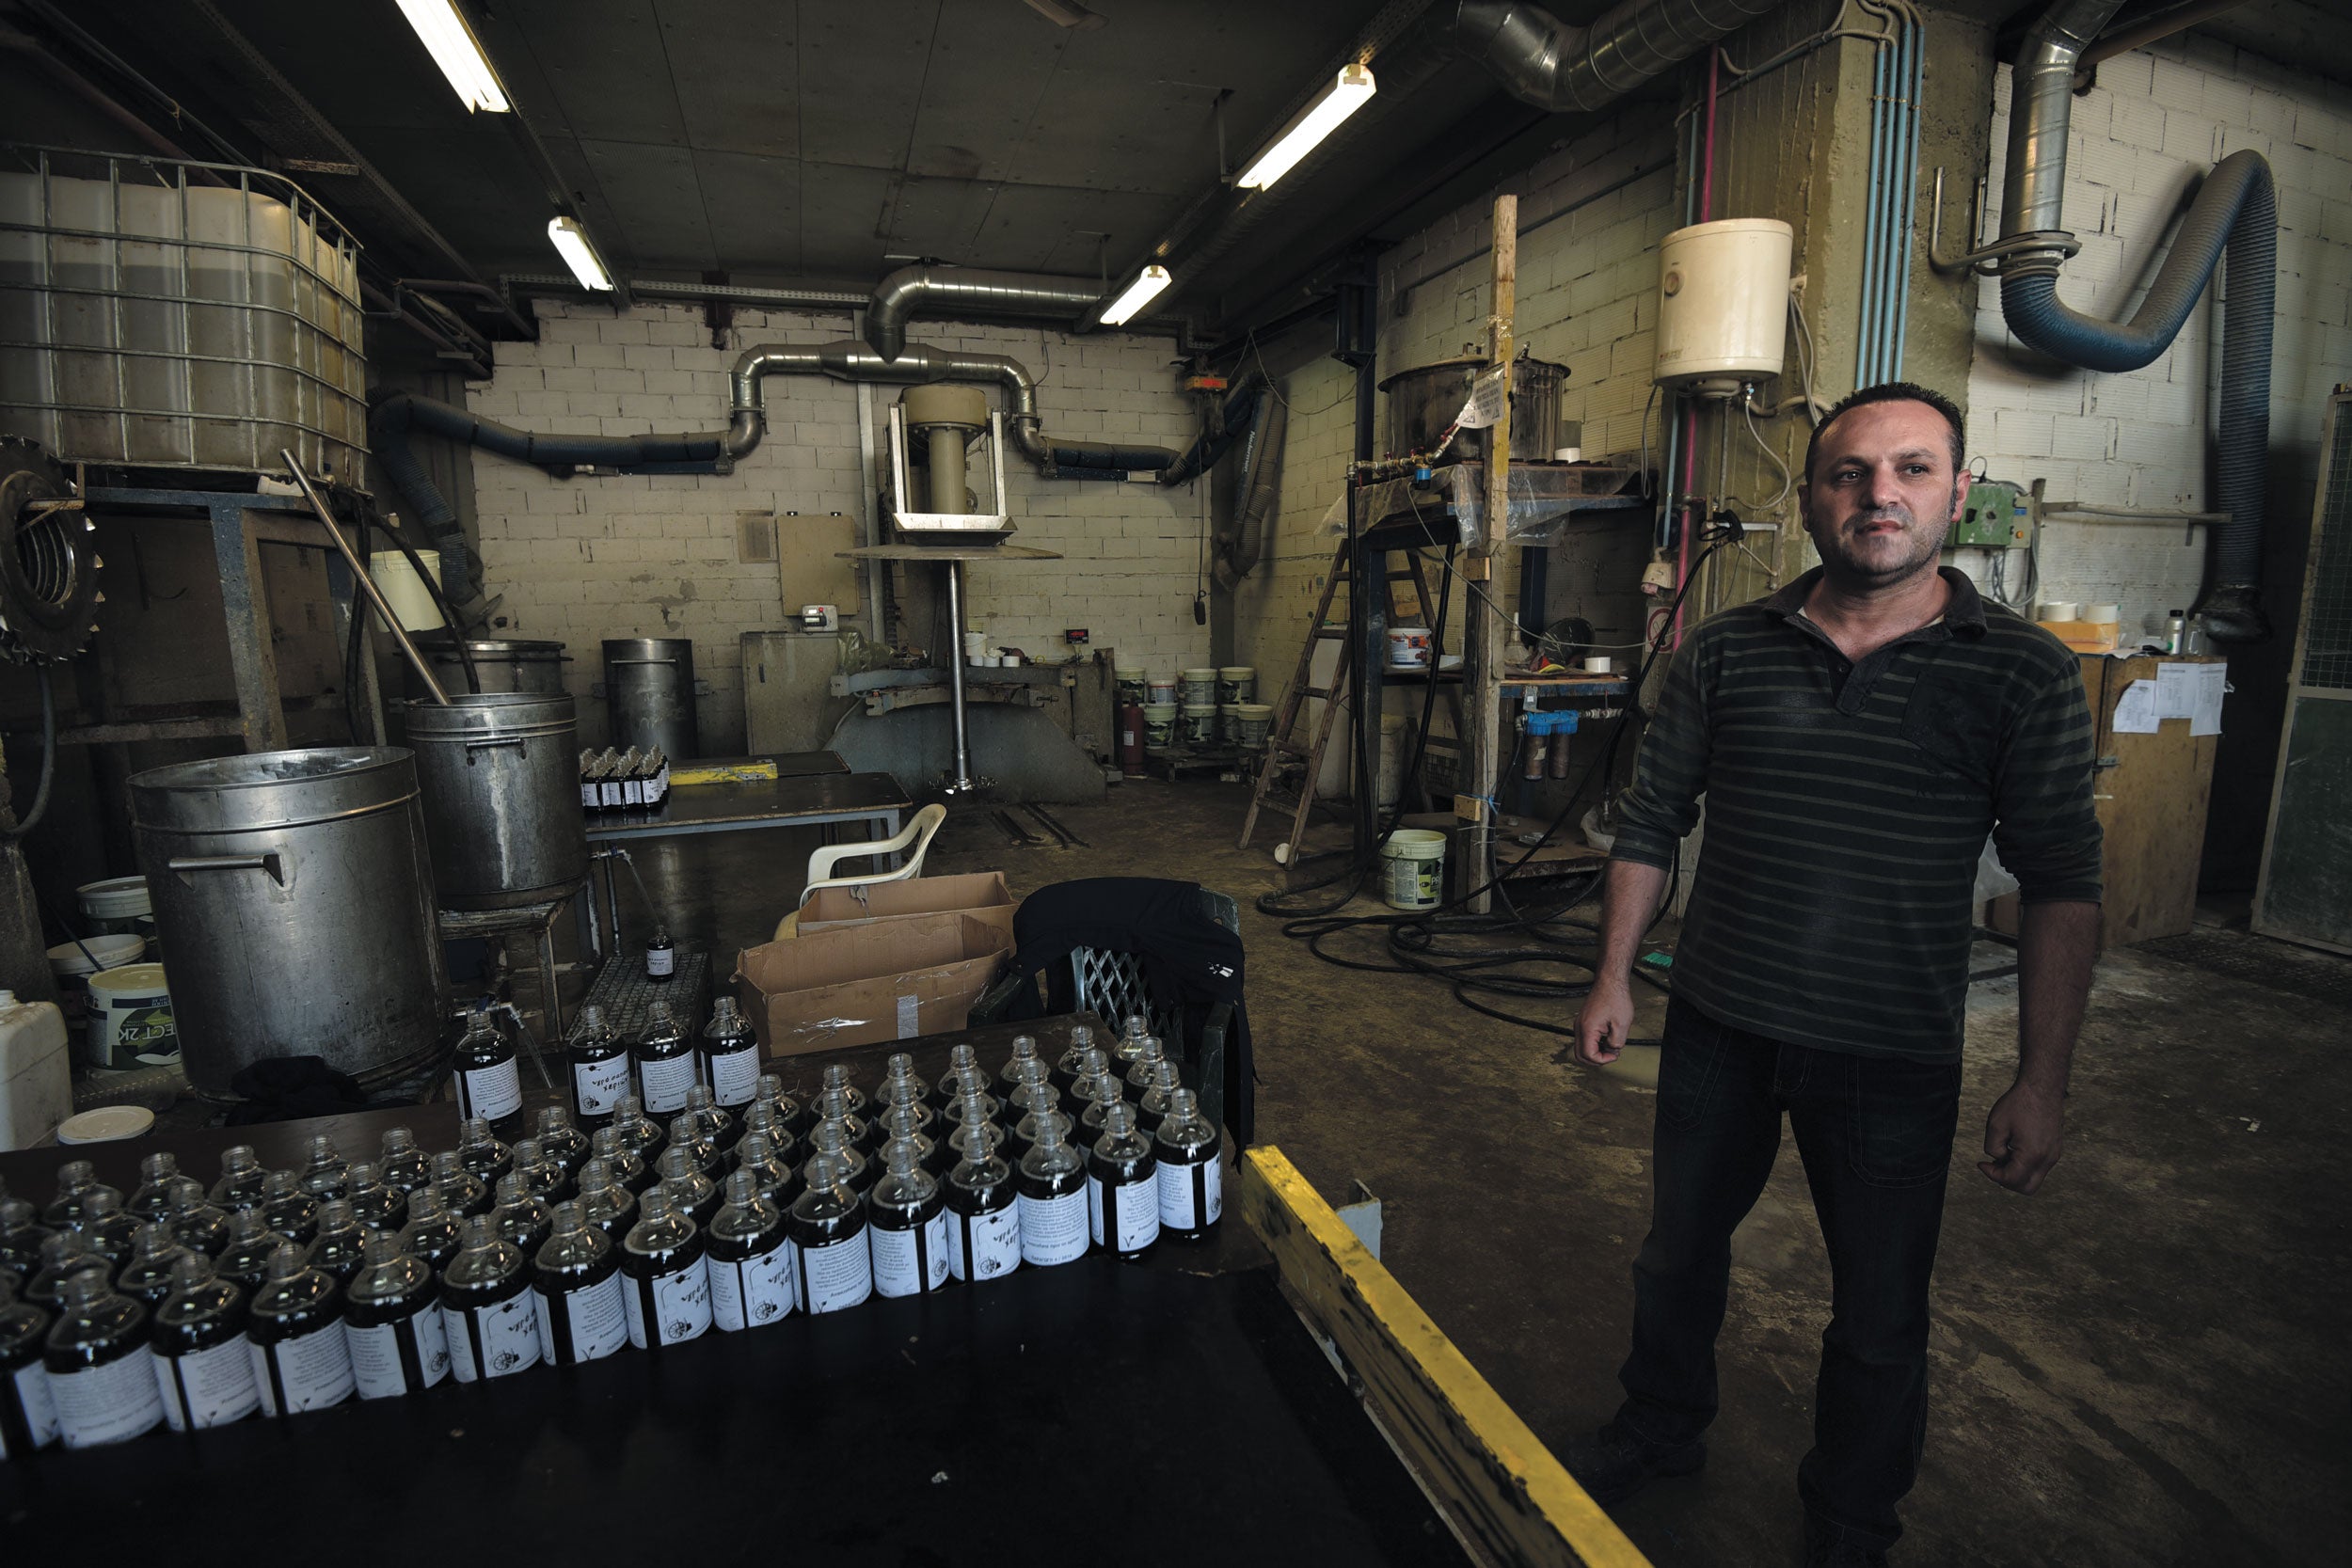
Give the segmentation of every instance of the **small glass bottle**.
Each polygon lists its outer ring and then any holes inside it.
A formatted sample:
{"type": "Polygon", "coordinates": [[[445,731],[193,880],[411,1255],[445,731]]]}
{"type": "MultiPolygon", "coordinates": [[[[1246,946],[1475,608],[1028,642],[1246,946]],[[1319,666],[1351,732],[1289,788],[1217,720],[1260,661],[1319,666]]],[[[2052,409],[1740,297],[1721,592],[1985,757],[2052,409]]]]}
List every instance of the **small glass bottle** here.
{"type": "Polygon", "coordinates": [[[1168,1112],[1173,1094],[1182,1086],[1178,1066],[1163,1058],[1153,1064],[1152,1083],[1142,1093],[1136,1103],[1139,1129],[1153,1138],[1168,1112]]]}
{"type": "Polygon", "coordinates": [[[660,1189],[697,1227],[707,1227],[723,1199],[719,1188],[695,1164],[691,1148],[675,1140],[660,1160],[660,1189]]]}
{"type": "MultiPolygon", "coordinates": [[[[449,1208],[463,1219],[487,1213],[494,1203],[493,1192],[487,1180],[466,1168],[459,1152],[445,1150],[433,1157],[434,1188],[449,1208]]],[[[416,1194],[410,1199],[412,1215],[415,1209],[416,1194]]]]}
{"type": "Polygon", "coordinates": [[[777,1129],[796,1139],[803,1134],[809,1123],[805,1109],[791,1096],[784,1091],[781,1076],[771,1073],[762,1073],[755,1082],[755,1104],[768,1107],[777,1129]]]}
{"type": "Polygon", "coordinates": [[[620,1266],[628,1281],[624,1304],[629,1342],[640,1349],[655,1349],[697,1338],[711,1327],[712,1309],[705,1235],[691,1217],[680,1211],[664,1189],[656,1188],[640,1196],[638,1219],[625,1237],[620,1266]]]}
{"type": "Polygon", "coordinates": [[[183,1176],[176,1180],[167,1219],[176,1236],[183,1244],[214,1260],[226,1250],[230,1239],[231,1215],[210,1201],[201,1182],[183,1176]]]}
{"type": "Polygon", "coordinates": [[[646,1115],[642,1098],[632,1091],[616,1101],[610,1126],[620,1139],[632,1149],[646,1168],[650,1170],[665,1144],[666,1138],[660,1125],[646,1115]]]}
{"type": "Polygon", "coordinates": [[[532,1190],[526,1178],[518,1171],[501,1179],[495,1191],[496,1202],[489,1217],[497,1235],[513,1244],[524,1259],[533,1259],[551,1232],[552,1221],[550,1206],[532,1190]]]}
{"type": "Polygon", "coordinates": [[[352,1164],[345,1199],[351,1206],[355,1216],[366,1228],[397,1233],[405,1221],[407,1207],[406,1193],[382,1181],[377,1165],[369,1161],[352,1164]]]}
{"type": "Polygon", "coordinates": [[[346,1286],[362,1264],[364,1244],[369,1232],[358,1221],[348,1199],[334,1199],[324,1204],[320,1211],[318,1227],[306,1257],[309,1264],[329,1275],[340,1286],[346,1286]]]}
{"type": "Polygon", "coordinates": [[[522,1097],[515,1047],[499,1027],[486,1006],[476,1004],[457,1046],[452,1069],[453,1091],[461,1118],[479,1118],[506,1132],[518,1132],[522,1097]]]}
{"type": "Polygon", "coordinates": [[[437,1274],[453,1259],[462,1245],[465,1215],[452,1207],[443,1188],[429,1185],[409,1196],[408,1217],[398,1237],[402,1250],[421,1259],[437,1274]]]}
{"type": "Polygon", "coordinates": [[[845,1097],[841,1109],[849,1116],[863,1118],[866,1116],[868,1099],[851,1083],[850,1070],[847,1065],[837,1062],[828,1066],[823,1072],[820,1092],[826,1094],[837,1093],[845,1097]]]}
{"type": "MultiPolygon", "coordinates": [[[[609,1125],[599,1129],[592,1138],[591,1160],[605,1161],[608,1180],[627,1191],[632,1197],[658,1181],[659,1176],[639,1154],[636,1148],[624,1139],[618,1128],[609,1125]]],[[[586,1169],[583,1165],[583,1192],[586,1169]]]]}
{"type": "Polygon", "coordinates": [[[141,1222],[164,1219],[167,1216],[173,1184],[180,1179],[176,1157],[167,1150],[146,1155],[140,1162],[141,1180],[125,1204],[126,1211],[141,1222]]]}
{"type": "Polygon", "coordinates": [[[674,942],[665,927],[657,926],[647,942],[644,956],[644,971],[647,981],[664,985],[672,980],[675,972],[675,953],[674,942]]]}
{"type": "Polygon", "coordinates": [[[1064,1141],[1073,1136],[1074,1120],[1059,1108],[1059,1097],[1049,1084],[1035,1086],[1031,1096],[1031,1106],[1009,1130],[1010,1142],[1016,1162],[1043,1139],[1049,1128],[1064,1141]]]}
{"type": "Polygon", "coordinates": [[[378,1175],[385,1184],[407,1196],[433,1180],[431,1158],[417,1143],[411,1130],[404,1125],[386,1130],[381,1137],[376,1164],[378,1175]]]}
{"type": "Polygon", "coordinates": [[[522,1178],[532,1195],[550,1204],[563,1198],[567,1182],[564,1167],[547,1157],[536,1139],[518,1139],[513,1148],[514,1164],[509,1174],[522,1178]]]}
{"type": "Polygon", "coordinates": [[[103,1187],[88,1195],[85,1202],[79,1229],[84,1238],[108,1258],[117,1270],[127,1264],[135,1248],[139,1222],[122,1210],[119,1191],[110,1187],[103,1187]]]}
{"type": "Polygon", "coordinates": [[[542,1347],[524,1254],[516,1244],[498,1234],[489,1216],[472,1216],[466,1220],[462,1246],[441,1274],[440,1306],[454,1374],[460,1383],[485,1381],[525,1370],[542,1360],[542,1347]]]}
{"type": "Polygon", "coordinates": [[[1086,1168],[1082,1155],[1066,1141],[1066,1120],[1054,1112],[1037,1120],[1035,1143],[1019,1158],[1016,1186],[1024,1263],[1035,1267],[1071,1263],[1088,1250],[1089,1231],[1086,1168]]]}
{"type": "Polygon", "coordinates": [[[117,1275],[116,1288],[152,1312],[171,1289],[173,1267],[179,1259],[194,1255],[172,1233],[167,1224],[158,1221],[139,1225],[131,1258],[117,1275]]]}
{"type": "Polygon", "coordinates": [[[614,1111],[621,1097],[630,1093],[634,1083],[630,1050],[625,1038],[606,1022],[601,1007],[593,1004],[583,1006],[567,1048],[572,1111],[581,1126],[592,1130],[603,1126],[614,1111]]]}
{"type": "Polygon", "coordinates": [[[545,1356],[550,1365],[572,1366],[615,1354],[627,1341],[626,1281],[620,1272],[620,1250],[606,1233],[588,1222],[580,1202],[569,1200],[555,1205],[550,1235],[534,1255],[532,1287],[545,1356]]]}
{"type": "Polygon", "coordinates": [[[1162,1233],[1184,1242],[1198,1242],[1208,1236],[1221,1216],[1221,1138],[1217,1129],[1200,1114],[1195,1091],[1180,1089],[1171,1092],[1168,1113],[1154,1135],[1162,1233]]]}
{"type": "Polygon", "coordinates": [[[248,1301],[268,1279],[269,1258],[289,1240],[272,1229],[259,1209],[248,1209],[231,1214],[229,1243],[215,1263],[217,1275],[241,1287],[248,1301]]]}
{"type": "Polygon", "coordinates": [[[1035,1061],[1049,1068],[1050,1064],[1043,1063],[1039,1053],[1038,1043],[1032,1036],[1022,1035],[1015,1037],[1010,1048],[1010,1054],[999,1073],[997,1093],[998,1099],[1005,1099],[1024,1081],[1026,1064],[1035,1061]]]}
{"type": "Polygon", "coordinates": [[[0,1277],[0,1458],[19,1459],[56,1440],[59,1431],[43,1357],[54,1312],[36,1304],[18,1300],[14,1285],[0,1277]]]}
{"type": "Polygon", "coordinates": [[[715,1177],[725,1167],[724,1156],[740,1133],[739,1124],[733,1114],[721,1108],[707,1085],[697,1084],[690,1089],[686,1109],[680,1114],[692,1124],[697,1143],[707,1147],[708,1153],[699,1157],[706,1161],[705,1170],[715,1177]],[[718,1168],[713,1170],[709,1161],[716,1161],[718,1168]]]}
{"type": "Polygon", "coordinates": [[[755,1099],[762,1060],[760,1047],[749,1022],[740,1014],[734,997],[723,995],[715,999],[712,1018],[701,1035],[702,1073],[721,1108],[749,1105],[755,1099]]]}
{"type": "Polygon", "coordinates": [[[581,1168],[578,1199],[585,1219],[606,1234],[618,1249],[637,1216],[637,1195],[618,1180],[611,1161],[596,1155],[581,1168]]]}
{"type": "Polygon", "coordinates": [[[143,1433],[164,1421],[164,1402],[146,1350],[151,1328],[147,1309],[129,1297],[115,1291],[103,1272],[86,1271],[70,1275],[45,1343],[43,1364],[61,1438],[68,1449],[80,1449],[123,1441],[143,1433]]]}
{"type": "Polygon", "coordinates": [[[342,1322],[344,1305],[341,1289],[325,1271],[307,1266],[294,1243],[283,1242],[270,1256],[265,1282],[250,1297],[246,1332],[263,1413],[271,1417],[328,1407],[350,1397],[356,1385],[342,1322]]]}
{"type": "Polygon", "coordinates": [[[346,1289],[345,1334],[359,1398],[373,1400],[422,1391],[436,1386],[451,1374],[452,1365],[434,1264],[394,1236],[379,1231],[367,1237],[362,1266],[346,1289]]]}
{"type": "MultiPolygon", "coordinates": [[[[945,1186],[945,1203],[949,1215],[948,1259],[952,1276],[965,1283],[994,1278],[1017,1269],[1021,1259],[1020,1231],[1013,1170],[983,1132],[977,1148],[969,1148],[951,1169],[945,1186]]],[[[968,1094],[959,1136],[966,1130],[989,1128],[975,1090],[968,1094]]]]}
{"type": "Polygon", "coordinates": [[[785,1212],[760,1193],[756,1176],[750,1169],[739,1169],[727,1178],[722,1205],[707,1227],[707,1266],[715,1327],[732,1333],[779,1321],[792,1310],[796,1295],[793,1249],[786,1229],[785,1212]]]}
{"type": "Polygon", "coordinates": [[[1158,1240],[1160,1231],[1155,1153],[1152,1142],[1139,1132],[1134,1109],[1117,1099],[1099,1102],[1104,1108],[1104,1128],[1089,1150],[1088,1160],[1088,1196],[1091,1243],[1125,1259],[1139,1257],[1158,1240]]]}
{"type": "Polygon", "coordinates": [[[753,1134],[765,1138],[770,1157],[788,1165],[796,1162],[798,1139],[778,1120],[774,1108],[766,1102],[756,1101],[745,1109],[744,1132],[733,1152],[738,1164],[742,1160],[742,1146],[753,1134]]]}
{"type": "Polygon", "coordinates": [[[785,1159],[775,1154],[766,1132],[751,1132],[738,1146],[738,1173],[748,1173],[753,1177],[755,1189],[762,1197],[781,1210],[787,1209],[802,1189],[798,1174],[785,1159]]]}
{"type": "Polygon", "coordinates": [[[1073,1086],[1084,1072],[1087,1053],[1096,1049],[1090,1026],[1076,1024],[1071,1027],[1069,1045],[1053,1063],[1049,1082],[1068,1099],[1073,1092],[1073,1086]]]}
{"type": "Polygon", "coordinates": [[[819,1154],[834,1161],[835,1179],[852,1193],[861,1195],[869,1186],[876,1174],[862,1153],[853,1147],[844,1122],[834,1118],[818,1122],[812,1133],[808,1146],[813,1152],[803,1164],[802,1174],[804,1188],[816,1184],[809,1166],[819,1154]]]}
{"type": "Polygon", "coordinates": [[[211,1200],[222,1209],[233,1212],[260,1206],[268,1174],[250,1146],[237,1145],[225,1149],[221,1157],[221,1173],[210,1192],[211,1200]]]}
{"type": "Polygon", "coordinates": [[[306,1192],[322,1202],[347,1196],[349,1180],[349,1162],[342,1157],[330,1135],[320,1133],[310,1139],[304,1169],[300,1173],[301,1184],[306,1192]]]}
{"type": "Polygon", "coordinates": [[[501,1140],[487,1118],[469,1117],[461,1121],[458,1145],[455,1151],[462,1166],[485,1183],[493,1183],[512,1169],[513,1158],[510,1146],[501,1140]]]}
{"type": "Polygon", "coordinates": [[[969,1043],[959,1043],[951,1048],[948,1068],[934,1086],[930,1098],[934,1108],[944,1112],[960,1097],[961,1090],[961,1074],[966,1070],[980,1071],[976,1051],[969,1043]]]}
{"type": "Polygon", "coordinates": [[[840,1128],[845,1145],[862,1155],[878,1145],[877,1130],[868,1118],[851,1106],[849,1094],[845,1091],[829,1089],[819,1094],[815,1102],[816,1126],[831,1121],[840,1128]]]}
{"type": "Polygon", "coordinates": [[[22,1198],[0,1199],[0,1267],[28,1280],[40,1267],[41,1243],[56,1230],[39,1222],[31,1201],[22,1198]]]}
{"type": "Polygon", "coordinates": [[[803,1311],[818,1314],[854,1307],[871,1297],[873,1287],[871,1254],[865,1235],[867,1215],[858,1195],[847,1184],[836,1155],[821,1151],[811,1158],[803,1171],[807,1188],[793,1201],[786,1225],[794,1251],[793,1265],[803,1311]]]}
{"type": "MultiPolygon", "coordinates": [[[[922,1166],[920,1150],[913,1140],[898,1138],[884,1145],[884,1172],[866,1196],[874,1288],[879,1294],[893,1297],[930,1293],[945,1287],[949,1273],[947,1215],[939,1181],[922,1166]]],[[[893,1114],[908,1120],[904,1107],[893,1114]]]]}
{"type": "Polygon", "coordinates": [[[42,1213],[43,1223],[54,1228],[78,1228],[83,1225],[90,1201],[101,1193],[113,1196],[116,1211],[119,1212],[122,1196],[119,1190],[98,1180],[92,1163],[87,1160],[71,1160],[61,1164],[56,1171],[57,1192],[42,1213]]]}
{"type": "Polygon", "coordinates": [[[152,1365],[167,1424],[173,1432],[205,1430],[241,1420],[261,1409],[261,1394],[252,1355],[245,1335],[247,1320],[245,1291],[233,1282],[217,1278],[208,1259],[187,1251],[175,1260],[167,1293],[151,1312],[152,1365]]]}
{"type": "Polygon", "coordinates": [[[688,1090],[697,1082],[698,1057],[692,1042],[677,1023],[665,1000],[649,1004],[645,1026],[632,1050],[638,1094],[644,1112],[658,1119],[673,1117],[685,1108],[688,1090]]]}
{"type": "Polygon", "coordinates": [[[572,1195],[579,1169],[592,1153],[592,1138],[574,1123],[571,1112],[561,1104],[541,1108],[536,1118],[535,1138],[543,1156],[558,1165],[564,1180],[549,1201],[558,1201],[572,1195]]]}
{"type": "Polygon", "coordinates": [[[319,1202],[301,1188],[299,1177],[294,1171],[270,1171],[265,1180],[261,1212],[272,1229],[300,1246],[307,1246],[316,1232],[319,1202]]]}

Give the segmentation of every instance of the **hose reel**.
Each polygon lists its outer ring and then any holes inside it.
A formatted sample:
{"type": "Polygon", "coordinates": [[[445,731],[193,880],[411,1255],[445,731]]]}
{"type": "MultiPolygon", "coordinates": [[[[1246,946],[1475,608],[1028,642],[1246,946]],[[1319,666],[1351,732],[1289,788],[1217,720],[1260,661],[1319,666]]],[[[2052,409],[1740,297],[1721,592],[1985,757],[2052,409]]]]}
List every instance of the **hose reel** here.
{"type": "Polygon", "coordinates": [[[95,528],[56,462],[37,443],[18,437],[0,437],[0,656],[22,665],[68,660],[82,652],[92,637],[101,602],[95,528]]]}

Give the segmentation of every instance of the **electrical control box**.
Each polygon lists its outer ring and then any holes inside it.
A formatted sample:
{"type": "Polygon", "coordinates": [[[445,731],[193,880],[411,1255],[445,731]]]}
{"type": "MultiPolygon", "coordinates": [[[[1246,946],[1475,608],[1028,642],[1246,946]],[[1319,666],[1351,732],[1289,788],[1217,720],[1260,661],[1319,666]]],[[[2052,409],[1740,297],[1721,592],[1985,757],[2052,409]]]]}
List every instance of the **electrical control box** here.
{"type": "Polygon", "coordinates": [[[1981,481],[1971,485],[1959,519],[1952,527],[1947,540],[1947,547],[2025,548],[2032,543],[2032,523],[2027,496],[2016,486],[1997,482],[1981,481]]]}

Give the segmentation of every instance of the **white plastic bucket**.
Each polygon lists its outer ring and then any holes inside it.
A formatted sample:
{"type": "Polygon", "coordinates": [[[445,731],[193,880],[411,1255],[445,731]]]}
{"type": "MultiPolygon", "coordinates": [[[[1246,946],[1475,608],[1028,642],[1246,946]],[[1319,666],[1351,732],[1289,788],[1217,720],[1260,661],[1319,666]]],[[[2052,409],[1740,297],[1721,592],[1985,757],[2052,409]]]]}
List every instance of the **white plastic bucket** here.
{"type": "Polygon", "coordinates": [[[1215,667],[1186,668],[1182,673],[1182,703],[1187,706],[1204,705],[1215,706],[1219,672],[1215,667]]]}
{"type": "Polygon", "coordinates": [[[1140,706],[1150,700],[1148,677],[1143,671],[1118,667],[1115,673],[1118,700],[1122,705],[1131,702],[1140,706]]]}
{"type": "Polygon", "coordinates": [[[1391,626],[1387,629],[1390,668],[1399,670],[1426,670],[1430,664],[1431,632],[1426,626],[1391,626]]]}
{"type": "Polygon", "coordinates": [[[1271,704],[1238,703],[1232,708],[1234,742],[1244,750],[1262,749],[1267,742],[1273,710],[1271,704]]]}
{"type": "MultiPolygon", "coordinates": [[[[446,624],[431,594],[404,552],[395,550],[370,553],[369,573],[405,629],[413,632],[442,628],[446,624]]],[[[417,553],[437,588],[441,578],[438,552],[421,549],[417,553]]]]}
{"type": "Polygon", "coordinates": [[[1403,911],[1420,911],[1437,908],[1441,899],[1442,873],[1447,835],[1438,830],[1397,830],[1382,845],[1384,898],[1391,907],[1403,911]]]}
{"type": "Polygon", "coordinates": [[[59,991],[59,1005],[70,1026],[78,1027],[84,1016],[86,982],[89,976],[100,972],[135,963],[144,953],[145,940],[135,934],[106,934],[88,937],[78,944],[71,942],[47,949],[47,957],[59,991]]]}
{"type": "Polygon", "coordinates": [[[1165,705],[1172,707],[1177,705],[1181,683],[1175,675],[1163,673],[1153,673],[1147,677],[1147,705],[1165,705]]]}
{"type": "Polygon", "coordinates": [[[1216,699],[1220,705],[1227,706],[1255,703],[1257,673],[1253,666],[1220,667],[1217,679],[1216,699]]]}
{"type": "Polygon", "coordinates": [[[95,1070],[119,1071],[174,1065],[180,1061],[180,1048],[163,965],[139,963],[104,971],[88,978],[86,1025],[89,1066],[95,1070]]]}
{"type": "Polygon", "coordinates": [[[151,915],[151,904],[145,878],[136,876],[95,881],[76,888],[80,912],[96,931],[110,934],[137,932],[139,918],[151,915]]]}
{"type": "Polygon", "coordinates": [[[1146,704],[1143,709],[1146,728],[1146,743],[1148,747],[1164,748],[1170,744],[1179,715],[1178,706],[1171,703],[1146,704]]]}
{"type": "Polygon", "coordinates": [[[1187,744],[1200,746],[1215,744],[1217,710],[1214,704],[1192,703],[1184,705],[1182,711],[1184,738],[1187,744]]]}

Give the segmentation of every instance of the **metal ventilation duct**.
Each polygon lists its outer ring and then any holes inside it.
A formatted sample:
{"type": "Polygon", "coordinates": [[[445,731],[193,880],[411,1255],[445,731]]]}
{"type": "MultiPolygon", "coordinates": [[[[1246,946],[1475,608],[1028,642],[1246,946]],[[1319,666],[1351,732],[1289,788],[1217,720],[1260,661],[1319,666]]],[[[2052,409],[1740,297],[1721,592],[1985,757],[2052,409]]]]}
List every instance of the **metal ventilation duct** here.
{"type": "Polygon", "coordinates": [[[1539,7],[1516,0],[1461,0],[1455,30],[1467,49],[1518,98],[1557,114],[1599,109],[1751,21],[1776,9],[1781,0],[1626,0],[1582,29],[1564,22],[1539,7]]]}

